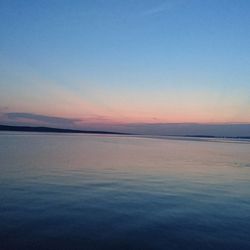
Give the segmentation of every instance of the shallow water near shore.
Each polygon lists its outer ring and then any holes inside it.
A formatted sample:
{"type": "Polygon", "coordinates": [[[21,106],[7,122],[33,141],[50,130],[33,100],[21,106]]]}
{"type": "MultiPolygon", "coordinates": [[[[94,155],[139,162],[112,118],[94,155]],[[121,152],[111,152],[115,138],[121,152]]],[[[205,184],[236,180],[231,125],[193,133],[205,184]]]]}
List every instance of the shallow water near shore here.
{"type": "Polygon", "coordinates": [[[220,249],[250,249],[250,144],[245,142],[237,142],[225,140],[215,141],[201,141],[149,138],[124,136],[22,133],[6,133],[2,132],[0,138],[0,249],[103,249],[220,249]]]}

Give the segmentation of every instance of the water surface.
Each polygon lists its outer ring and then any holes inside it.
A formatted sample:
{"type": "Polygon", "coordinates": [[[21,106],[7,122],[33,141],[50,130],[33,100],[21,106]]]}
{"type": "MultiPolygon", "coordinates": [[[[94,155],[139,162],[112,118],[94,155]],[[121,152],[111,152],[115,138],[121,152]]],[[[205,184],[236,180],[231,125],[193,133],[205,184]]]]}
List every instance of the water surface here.
{"type": "Polygon", "coordinates": [[[91,249],[171,249],[250,249],[250,144],[246,142],[237,142],[225,140],[215,141],[201,141],[145,138],[122,136],[19,133],[0,133],[0,249],[81,249],[86,250],[91,249]]]}

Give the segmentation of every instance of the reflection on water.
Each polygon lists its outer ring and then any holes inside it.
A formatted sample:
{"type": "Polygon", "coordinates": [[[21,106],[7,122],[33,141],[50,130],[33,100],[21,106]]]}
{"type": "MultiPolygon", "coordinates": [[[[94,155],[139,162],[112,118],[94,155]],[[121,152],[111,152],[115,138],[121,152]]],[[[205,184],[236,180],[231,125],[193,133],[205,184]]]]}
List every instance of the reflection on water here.
{"type": "Polygon", "coordinates": [[[209,142],[205,141],[166,140],[149,138],[141,138],[122,136],[39,134],[16,133],[16,134],[0,133],[0,249],[144,249],[250,249],[250,144],[244,143],[209,142]]]}

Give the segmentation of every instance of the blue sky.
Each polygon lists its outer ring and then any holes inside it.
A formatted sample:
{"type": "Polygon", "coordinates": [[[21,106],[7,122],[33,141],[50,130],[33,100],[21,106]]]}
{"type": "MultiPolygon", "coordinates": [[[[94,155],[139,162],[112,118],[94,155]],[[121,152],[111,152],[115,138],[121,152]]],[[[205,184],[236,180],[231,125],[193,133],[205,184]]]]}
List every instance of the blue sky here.
{"type": "Polygon", "coordinates": [[[107,1],[13,1],[0,1],[0,28],[1,32],[0,49],[0,110],[3,119],[5,113],[25,113],[81,120],[76,126],[82,126],[86,123],[94,124],[113,123],[170,123],[174,122],[223,123],[250,123],[250,28],[250,2],[246,0],[232,1],[171,0],[163,1],[131,1],[107,1]]]}

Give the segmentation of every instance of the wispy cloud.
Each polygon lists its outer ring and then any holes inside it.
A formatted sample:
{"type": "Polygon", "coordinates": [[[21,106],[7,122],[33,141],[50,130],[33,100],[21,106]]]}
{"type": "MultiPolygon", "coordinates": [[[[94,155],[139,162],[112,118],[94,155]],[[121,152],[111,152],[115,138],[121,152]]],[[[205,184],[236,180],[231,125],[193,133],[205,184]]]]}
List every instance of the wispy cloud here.
{"type": "Polygon", "coordinates": [[[171,10],[181,3],[181,1],[177,0],[176,1],[168,0],[169,1],[165,1],[157,5],[152,6],[152,7],[145,10],[142,13],[143,16],[151,16],[161,14],[171,10]]]}
{"type": "Polygon", "coordinates": [[[210,124],[188,123],[119,123],[114,123],[106,117],[100,116],[90,116],[82,118],[69,118],[53,116],[48,116],[39,114],[29,113],[8,112],[0,114],[0,123],[8,125],[22,125],[45,126],[63,128],[88,129],[89,130],[108,130],[118,132],[124,132],[149,135],[198,135],[221,136],[250,136],[250,123],[242,124],[210,124]]]}
{"type": "Polygon", "coordinates": [[[18,124],[37,125],[47,125],[51,126],[68,127],[72,127],[76,125],[77,123],[81,121],[81,119],[71,118],[65,118],[53,116],[49,116],[36,114],[30,113],[16,113],[13,112],[9,113],[4,113],[1,118],[2,122],[9,123],[18,124]]]}
{"type": "Polygon", "coordinates": [[[43,115],[34,113],[22,112],[0,112],[0,124],[12,125],[35,126],[46,126],[64,128],[89,128],[93,127],[107,126],[113,123],[112,118],[106,116],[96,115],[86,115],[80,118],[72,118],[53,116],[43,115]]]}

